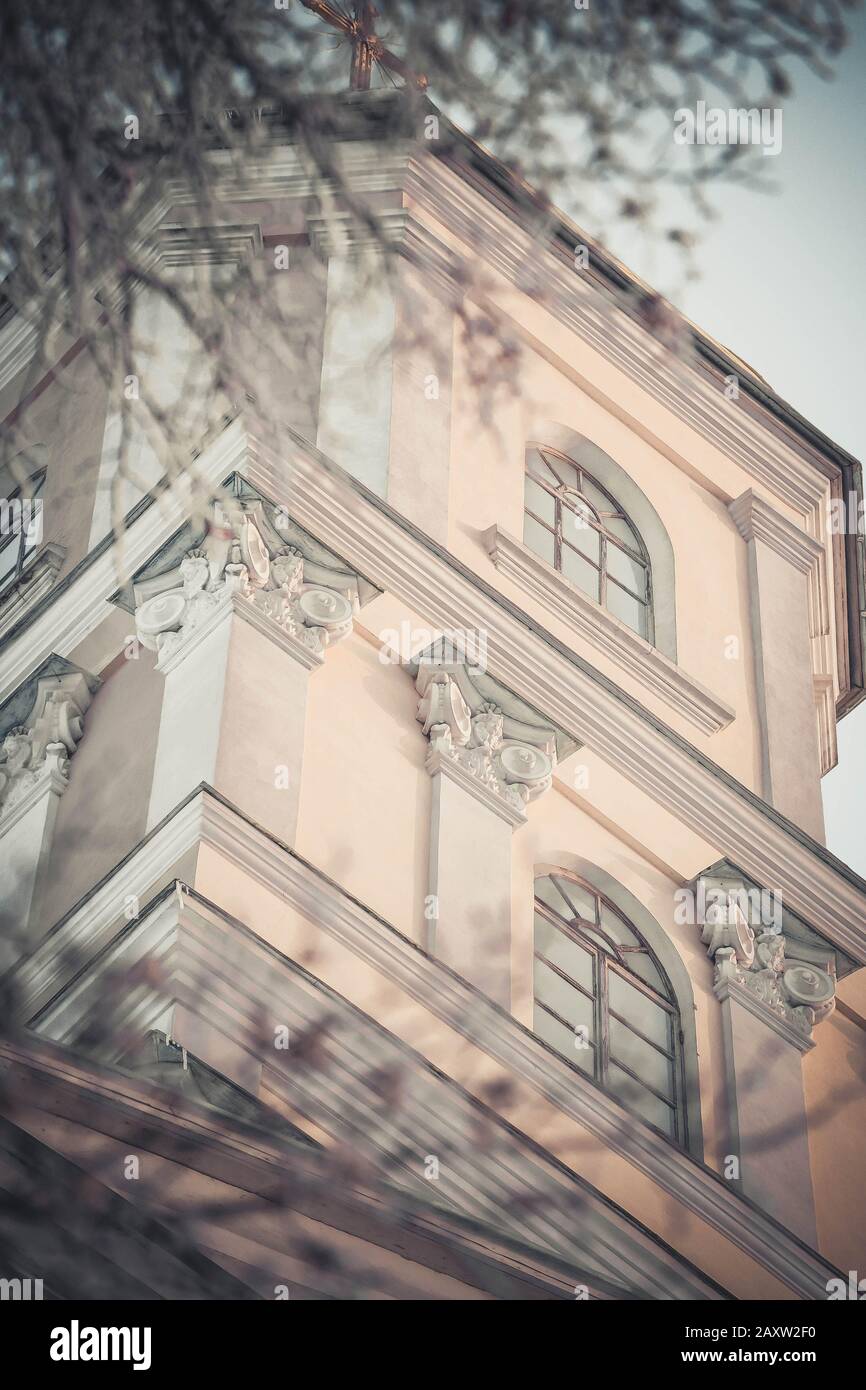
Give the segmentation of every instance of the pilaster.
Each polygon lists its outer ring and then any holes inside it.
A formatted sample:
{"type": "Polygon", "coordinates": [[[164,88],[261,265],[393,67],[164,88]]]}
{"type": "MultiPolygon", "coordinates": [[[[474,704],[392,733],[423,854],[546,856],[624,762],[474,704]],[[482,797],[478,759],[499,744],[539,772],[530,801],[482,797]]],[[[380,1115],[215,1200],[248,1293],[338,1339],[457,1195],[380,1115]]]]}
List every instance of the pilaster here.
{"type": "Polygon", "coordinates": [[[701,937],[714,964],[714,992],[721,1009],[726,1079],[727,1162],[733,1157],[738,1164],[734,1176],[745,1194],[815,1248],[817,1239],[801,1056],[813,1047],[812,1028],[832,1012],[835,1002],[835,960],[831,947],[825,951],[822,965],[813,958],[820,953],[814,946],[786,936],[780,906],[768,913],[766,896],[727,873],[702,875],[696,884],[701,937]]]}
{"type": "Polygon", "coordinates": [[[824,627],[815,594],[824,560],[823,547],[750,489],[730,504],[730,513],[748,548],[751,626],[763,754],[763,798],[823,843],[824,829],[820,779],[829,755],[819,747],[819,721],[815,706],[827,689],[826,673],[813,671],[813,657],[822,649],[812,641],[824,627]]]}
{"type": "Polygon", "coordinates": [[[525,823],[529,804],[550,787],[556,759],[556,730],[539,722],[529,723],[506,713],[487,690],[480,692],[471,671],[459,664],[421,661],[417,668],[418,719],[430,743],[425,765],[433,780],[426,932],[426,949],[508,1009],[511,1001],[511,833],[525,823]]]}
{"type": "Polygon", "coordinates": [[[4,929],[6,953],[15,953],[15,940],[27,945],[40,930],[40,910],[59,800],[68,785],[69,763],[84,733],[84,718],[98,681],[81,671],[72,669],[37,676],[6,704],[7,724],[0,752],[0,859],[3,865],[3,904],[0,920],[4,929]],[[15,719],[19,707],[28,711],[20,722],[15,719]]]}
{"type": "Polygon", "coordinates": [[[216,506],[202,543],[189,549],[170,570],[135,584],[137,637],[158,655],[157,668],[165,677],[165,690],[147,824],[150,829],[201,782],[211,784],[288,843],[293,841],[297,822],[309,677],[323,662],[326,649],[350,633],[358,603],[358,581],[346,571],[307,559],[296,544],[285,544],[263,502],[248,501],[216,506]]]}

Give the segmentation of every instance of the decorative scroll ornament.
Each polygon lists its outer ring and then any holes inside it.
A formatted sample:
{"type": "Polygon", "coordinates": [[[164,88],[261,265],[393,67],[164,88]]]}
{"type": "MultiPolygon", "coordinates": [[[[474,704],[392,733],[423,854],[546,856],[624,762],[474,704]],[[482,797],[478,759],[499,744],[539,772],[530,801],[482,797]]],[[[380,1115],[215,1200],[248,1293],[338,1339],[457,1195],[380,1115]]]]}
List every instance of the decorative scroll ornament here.
{"type": "Polygon", "coordinates": [[[504,714],[493,702],[485,702],[473,713],[452,676],[444,670],[422,665],[417,672],[416,687],[420,695],[417,717],[430,741],[427,764],[429,770],[435,770],[437,755],[449,758],[469,772],[478,782],[496,794],[514,810],[522,812],[529,801],[533,800],[552,784],[553,760],[547,752],[528,743],[504,737],[504,714]]]}
{"type": "Polygon", "coordinates": [[[91,701],[91,691],[86,677],[80,671],[47,677],[38,681],[35,701],[27,721],[8,730],[0,748],[0,816],[5,816],[41,783],[51,781],[56,790],[63,791],[67,782],[68,763],[83,735],[85,714],[91,701]]]}
{"type": "Polygon", "coordinates": [[[182,646],[192,633],[212,618],[215,612],[236,596],[244,600],[317,655],[351,631],[357,598],[344,589],[332,588],[323,582],[305,582],[305,558],[298,549],[282,543],[274,530],[275,544],[270,548],[254,518],[243,512],[229,519],[220,508],[215,508],[216,521],[207,539],[216,538],[209,546],[189,550],[176,570],[156,581],[158,592],[147,594],[145,585],[137,586],[136,631],[142,644],[163,659],[182,646]]]}
{"type": "Polygon", "coordinates": [[[733,898],[725,895],[724,901],[715,901],[708,904],[702,925],[701,938],[712,958],[724,947],[733,950],[738,964],[748,968],[752,965],[755,955],[755,934],[740,906],[733,898]]]}
{"type": "Polygon", "coordinates": [[[836,981],[830,973],[813,964],[798,962],[785,962],[786,938],[775,931],[762,931],[757,938],[751,966],[742,965],[733,946],[723,946],[713,952],[715,964],[714,986],[717,994],[731,981],[746,988],[773,1012],[808,1038],[814,1025],[829,1016],[835,1006],[836,981]]]}

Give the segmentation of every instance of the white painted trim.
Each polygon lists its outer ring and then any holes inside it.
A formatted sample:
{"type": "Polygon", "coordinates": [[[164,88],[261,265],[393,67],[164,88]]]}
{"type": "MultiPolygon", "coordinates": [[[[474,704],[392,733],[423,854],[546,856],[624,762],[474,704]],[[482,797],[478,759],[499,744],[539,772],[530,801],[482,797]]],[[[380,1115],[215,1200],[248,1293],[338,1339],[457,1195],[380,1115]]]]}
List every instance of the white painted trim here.
{"type": "Polygon", "coordinates": [[[561,728],[594,751],[749,874],[758,884],[775,888],[796,913],[856,959],[866,964],[866,893],[818,853],[820,847],[704,757],[579,658],[570,658],[555,639],[506,602],[484,591],[490,587],[464,571],[462,566],[416,536],[413,528],[307,452],[295,451],[290,465],[253,441],[245,472],[264,495],[291,505],[293,517],[384,591],[389,591],[440,631],[461,626],[488,633],[487,668],[490,674],[561,728]]]}
{"type": "Polygon", "coordinates": [[[513,286],[519,288],[528,263],[544,273],[544,308],[599,352],[620,371],[793,508],[809,516],[818,507],[827,490],[827,479],[808,456],[818,454],[806,443],[793,448],[766,411],[761,421],[724,395],[723,381],[716,386],[709,374],[681,360],[617,304],[610,290],[605,290],[592,275],[564,264],[563,254],[542,245],[509,214],[484,197],[468,198],[465,177],[440,163],[431,178],[428,162],[413,157],[409,162],[405,187],[418,206],[457,236],[474,258],[481,256],[513,286]]]}
{"type": "Polygon", "coordinates": [[[207,845],[279,898],[287,902],[446,1023],[529,1084],[618,1155],[632,1163],[678,1203],[710,1225],[803,1298],[824,1298],[830,1265],[704,1165],[632,1117],[615,1100],[572,1068],[501,1008],[346,893],[342,889],[211,792],[203,788],[157,828],[102,886],[66,917],[15,971],[22,1022],[40,1012],[70,979],[82,958],[92,959],[113,940],[118,928],[118,905],[134,893],[146,902],[146,879],[167,881],[172,866],[194,845],[207,845]]]}
{"type": "Polygon", "coordinates": [[[796,526],[750,488],[730,503],[728,509],[740,535],[745,541],[758,540],[764,541],[768,546],[802,573],[807,574],[818,565],[824,554],[824,548],[818,541],[796,526]]]}
{"type": "Polygon", "coordinates": [[[784,1041],[803,1054],[809,1051],[816,1045],[816,1040],[801,1033],[759,998],[755,993],[746,986],[724,977],[714,989],[715,996],[721,1004],[728,1001],[738,1003],[749,1013],[773,1031],[784,1041]]]}
{"type": "Polygon", "coordinates": [[[701,731],[711,735],[727,727],[735,717],[735,712],[655,647],[593,600],[509,533],[494,524],[487,532],[485,538],[491,559],[498,570],[525,590],[542,601],[581,638],[585,639],[701,731]]]}
{"type": "MultiPolygon", "coordinates": [[[[593,750],[762,886],[781,892],[788,907],[860,963],[866,963],[866,889],[826,859],[818,845],[663,724],[524,614],[419,533],[412,526],[307,445],[293,440],[291,461],[248,434],[238,418],[207,446],[197,461],[198,475],[216,484],[236,469],[272,502],[288,506],[293,519],[383,591],[389,591],[438,631],[466,627],[488,634],[487,669],[492,676],[581,743],[593,750]]],[[[7,646],[0,660],[0,703],[52,653],[67,655],[113,611],[107,600],[117,589],[118,575],[110,549],[89,566],[38,619],[7,646]]],[[[138,568],[179,528],[186,516],[177,499],[169,498],[165,512],[158,504],[148,507],[126,534],[127,570],[138,568]]]]}
{"type": "Polygon", "coordinates": [[[62,795],[68,787],[69,777],[57,765],[57,758],[50,762],[46,762],[40,770],[40,774],[26,793],[5,813],[0,810],[0,843],[37,803],[50,794],[62,795]]]}
{"type": "Polygon", "coordinates": [[[313,650],[260,610],[251,600],[240,594],[231,594],[219,604],[201,625],[192,629],[188,637],[177,646],[171,648],[167,656],[158,660],[156,667],[164,676],[179,666],[224,620],[236,615],[301,664],[307,670],[318,669],[324,662],[324,654],[313,650]]]}
{"type": "Polygon", "coordinates": [[[430,749],[425,760],[425,766],[431,777],[443,776],[449,779],[513,828],[525,824],[527,817],[524,813],[509,805],[503,797],[486,785],[457,760],[435,749],[430,749]]]}

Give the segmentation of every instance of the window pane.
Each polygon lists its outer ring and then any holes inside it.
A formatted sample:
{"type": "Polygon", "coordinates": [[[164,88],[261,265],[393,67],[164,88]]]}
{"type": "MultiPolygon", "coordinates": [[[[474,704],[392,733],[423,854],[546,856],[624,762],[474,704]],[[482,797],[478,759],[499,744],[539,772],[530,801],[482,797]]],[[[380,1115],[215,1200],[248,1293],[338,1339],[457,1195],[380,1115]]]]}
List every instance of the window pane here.
{"type": "Polygon", "coordinates": [[[634,560],[610,540],[607,545],[607,568],[608,574],[625,585],[642,598],[646,596],[646,571],[645,566],[634,560]]]}
{"type": "Polygon", "coordinates": [[[593,958],[591,954],[537,913],[535,918],[536,928],[535,942],[537,951],[564,971],[591,993],[594,993],[593,978],[593,958]]]}
{"type": "Polygon", "coordinates": [[[674,1117],[672,1109],[612,1063],[608,1067],[607,1085],[611,1092],[627,1107],[669,1135],[674,1135],[674,1117]]]}
{"type": "Polygon", "coordinates": [[[603,522],[605,529],[618,539],[624,542],[634,550],[641,551],[632,527],[624,518],[618,518],[604,517],[603,522]]]}
{"type": "Polygon", "coordinates": [[[578,1067],[592,1077],[595,1071],[595,1049],[591,1046],[578,1046],[578,1039],[574,1032],[561,1024],[542,1008],[536,1006],[534,1013],[534,1030],[537,1035],[551,1046],[567,1060],[578,1067]]]}
{"type": "Polygon", "coordinates": [[[528,475],[525,478],[525,504],[528,510],[534,513],[537,517],[553,526],[555,521],[555,498],[528,475]]]}
{"type": "Polygon", "coordinates": [[[530,474],[552,486],[558,486],[558,480],[536,449],[527,454],[527,470],[530,474]]]}
{"type": "Polygon", "coordinates": [[[671,1062],[616,1019],[611,1017],[609,1031],[610,1053],[611,1059],[619,1061],[636,1073],[646,1083],[673,1100],[673,1079],[671,1062]]]}
{"type": "Polygon", "coordinates": [[[571,581],[597,601],[599,601],[599,572],[575,550],[563,542],[562,551],[562,572],[571,581]]]}
{"type": "Polygon", "coordinates": [[[669,998],[669,991],[659,971],[650,957],[646,953],[628,953],[625,957],[626,967],[646,983],[656,990],[664,997],[669,998]]]}
{"type": "Polygon", "coordinates": [[[631,927],[627,925],[623,918],[602,903],[601,908],[601,925],[607,934],[618,944],[624,946],[638,946],[642,943],[631,927]]]}
{"type": "Polygon", "coordinates": [[[560,889],[564,893],[574,909],[575,914],[590,922],[596,922],[596,900],[594,895],[580,884],[568,879],[556,876],[556,881],[560,889]]]}
{"type": "Polygon", "coordinates": [[[524,543],[535,553],[550,564],[554,564],[554,537],[552,532],[547,530],[539,523],[525,514],[524,521],[524,543]]]}
{"type": "Polygon", "coordinates": [[[610,1008],[630,1023],[652,1041],[665,1048],[670,1050],[670,1016],[668,1012],[632,985],[614,969],[608,969],[608,991],[610,1008]]]}
{"type": "Polygon", "coordinates": [[[602,511],[616,509],[611,500],[591,479],[587,474],[583,472],[581,490],[590,502],[597,510],[602,511]]]}
{"type": "Polygon", "coordinates": [[[612,614],[642,636],[647,637],[647,623],[646,606],[637,599],[628,594],[612,580],[608,581],[606,592],[606,606],[612,614]]]}
{"type": "Polygon", "coordinates": [[[562,528],[563,540],[593,561],[595,565],[600,565],[600,533],[589,523],[590,512],[573,511],[567,507],[562,508],[562,528]]]}
{"type": "Polygon", "coordinates": [[[544,1003],[564,1020],[573,1027],[581,1024],[586,1030],[586,1036],[594,1043],[593,1002],[574,988],[541,961],[536,959],[534,963],[535,998],[544,1003]]]}
{"type": "Polygon", "coordinates": [[[578,490],[578,475],[574,464],[550,452],[543,456],[547,466],[556,477],[558,482],[574,490],[578,490]]]}

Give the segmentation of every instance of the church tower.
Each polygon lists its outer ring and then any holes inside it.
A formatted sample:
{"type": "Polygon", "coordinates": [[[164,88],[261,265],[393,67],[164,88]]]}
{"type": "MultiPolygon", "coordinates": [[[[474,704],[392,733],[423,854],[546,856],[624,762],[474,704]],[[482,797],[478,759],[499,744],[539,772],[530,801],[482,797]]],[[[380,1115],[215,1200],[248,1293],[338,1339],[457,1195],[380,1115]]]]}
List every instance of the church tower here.
{"type": "Polygon", "coordinates": [[[236,285],[239,383],[224,383],[218,412],[197,390],[197,343],[164,294],[131,289],[148,352],[132,388],[187,420],[171,467],[123,393],[70,341],[33,381],[34,335],[19,315],[0,324],[0,414],[29,400],[26,484],[4,480],[9,539],[0,539],[0,811],[4,1011],[1,1187],[17,1199],[0,1217],[10,1276],[41,1278],[54,1297],[818,1300],[862,1261],[866,1234],[866,884],[825,848],[820,777],[836,764],[836,722],[863,697],[863,538],[829,524],[838,504],[862,497],[860,465],[798,415],[746,364],[689,324],[661,332],[654,293],[422,100],[364,87],[364,62],[383,59],[370,33],[356,44],[356,90],[333,104],[334,187],[313,172],[277,113],[257,112],[263,133],[241,166],[214,150],[207,222],[191,189],[174,180],[141,225],[152,267],[186,292],[236,285]],[[34,1247],[33,1174],[51,1179],[34,1247]],[[290,365],[276,312],[304,344],[290,365]]]}

